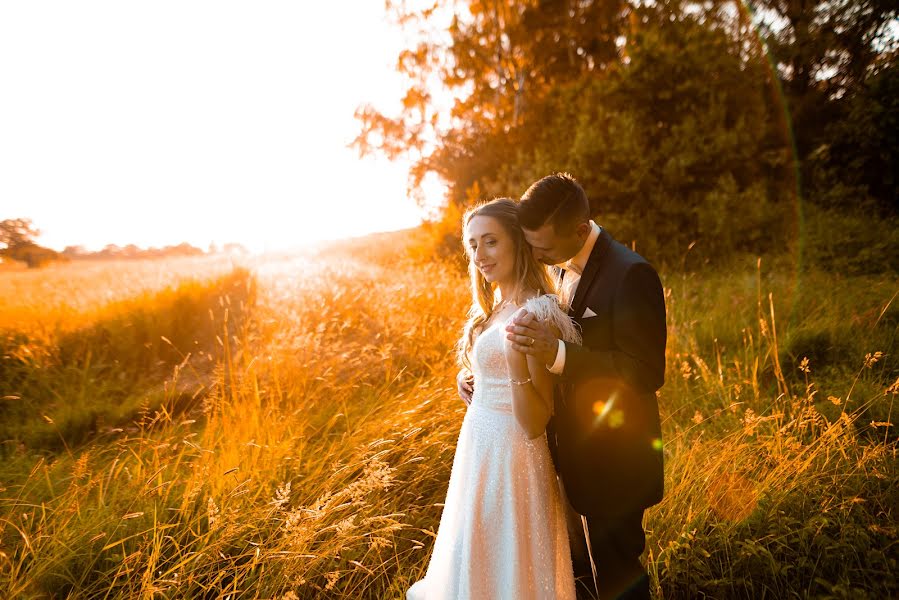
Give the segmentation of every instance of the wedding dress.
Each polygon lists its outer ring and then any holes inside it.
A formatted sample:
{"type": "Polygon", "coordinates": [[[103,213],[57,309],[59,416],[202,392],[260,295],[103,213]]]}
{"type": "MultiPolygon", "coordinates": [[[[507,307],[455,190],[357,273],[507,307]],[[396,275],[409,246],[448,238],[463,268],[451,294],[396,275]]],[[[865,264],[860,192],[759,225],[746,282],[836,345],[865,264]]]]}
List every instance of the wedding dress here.
{"type": "MultiPolygon", "coordinates": [[[[407,600],[488,600],[497,599],[524,600],[575,599],[575,588],[565,516],[545,434],[531,441],[513,416],[511,388],[504,352],[505,326],[508,321],[494,323],[480,333],[472,349],[472,369],[474,376],[474,393],[460,430],[443,510],[431,558],[424,578],[414,583],[406,594],[407,600]]],[[[560,308],[554,296],[541,296],[527,301],[525,307],[542,320],[556,324],[566,341],[580,342],[580,336],[574,324],[560,308]]]]}

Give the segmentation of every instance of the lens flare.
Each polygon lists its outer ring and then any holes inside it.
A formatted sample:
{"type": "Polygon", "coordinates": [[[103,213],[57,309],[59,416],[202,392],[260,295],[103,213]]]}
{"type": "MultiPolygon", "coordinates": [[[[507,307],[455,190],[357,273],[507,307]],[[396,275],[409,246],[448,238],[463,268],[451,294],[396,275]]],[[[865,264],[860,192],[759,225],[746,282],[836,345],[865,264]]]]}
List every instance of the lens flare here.
{"type": "Polygon", "coordinates": [[[593,403],[593,411],[595,415],[594,423],[594,427],[599,427],[605,420],[610,428],[617,428],[623,425],[624,419],[623,411],[615,407],[618,392],[616,391],[611,393],[607,400],[599,400],[593,403]]]}
{"type": "Polygon", "coordinates": [[[791,117],[781,81],[777,71],[777,66],[762,36],[756,15],[746,1],[735,3],[742,16],[753,29],[754,38],[764,57],[764,64],[770,83],[769,89],[772,101],[778,108],[779,127],[783,143],[790,153],[789,160],[788,178],[784,182],[784,189],[789,199],[789,207],[795,226],[795,244],[792,279],[789,302],[790,307],[789,322],[793,321],[796,316],[801,280],[803,252],[807,243],[798,151],[791,117]]]}

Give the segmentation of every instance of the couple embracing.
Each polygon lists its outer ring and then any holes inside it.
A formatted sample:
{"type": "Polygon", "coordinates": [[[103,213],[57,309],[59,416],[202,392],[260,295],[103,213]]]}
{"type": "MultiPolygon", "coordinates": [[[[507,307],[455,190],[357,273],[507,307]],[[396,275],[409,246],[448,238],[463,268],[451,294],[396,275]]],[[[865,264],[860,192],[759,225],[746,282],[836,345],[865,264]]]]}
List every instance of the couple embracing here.
{"type": "Polygon", "coordinates": [[[459,392],[469,406],[461,427],[440,524],[426,575],[407,591],[407,600],[458,599],[573,599],[578,597],[649,598],[649,582],[639,559],[645,544],[643,510],[661,500],[663,488],[662,446],[656,392],[664,380],[666,332],[664,293],[657,273],[645,259],[616,241],[590,218],[589,200],[581,186],[567,174],[554,174],[535,182],[518,202],[500,198],[475,207],[464,216],[463,241],[468,257],[473,300],[470,316],[459,343],[459,392]]]}

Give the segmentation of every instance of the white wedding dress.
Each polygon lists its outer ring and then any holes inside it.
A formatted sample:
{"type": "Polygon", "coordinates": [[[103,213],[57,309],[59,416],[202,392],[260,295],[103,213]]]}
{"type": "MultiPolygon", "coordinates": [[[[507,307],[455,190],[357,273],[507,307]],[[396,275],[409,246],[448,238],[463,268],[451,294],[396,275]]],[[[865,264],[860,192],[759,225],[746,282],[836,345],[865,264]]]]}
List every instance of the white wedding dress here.
{"type": "MultiPolygon", "coordinates": [[[[406,594],[407,600],[490,600],[497,599],[524,600],[575,599],[575,588],[565,516],[545,434],[533,440],[529,439],[512,414],[511,388],[503,348],[507,321],[495,323],[481,332],[474,344],[472,355],[474,394],[461,426],[442,515],[434,547],[425,577],[413,584],[406,594]]],[[[559,327],[565,340],[580,342],[578,332],[573,323],[559,307],[554,296],[542,296],[528,301],[524,306],[543,320],[549,320],[559,327]]]]}

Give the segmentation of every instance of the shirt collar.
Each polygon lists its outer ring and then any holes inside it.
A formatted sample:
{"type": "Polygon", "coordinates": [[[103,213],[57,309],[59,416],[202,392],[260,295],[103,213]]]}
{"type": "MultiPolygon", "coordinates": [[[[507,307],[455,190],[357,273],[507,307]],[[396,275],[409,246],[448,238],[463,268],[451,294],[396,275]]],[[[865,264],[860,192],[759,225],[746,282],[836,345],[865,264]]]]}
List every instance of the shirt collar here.
{"type": "Polygon", "coordinates": [[[601,227],[592,220],[589,220],[591,230],[584,244],[578,253],[568,261],[559,265],[562,269],[569,270],[572,264],[577,267],[576,271],[582,273],[590,256],[601,231],[601,227]]]}

